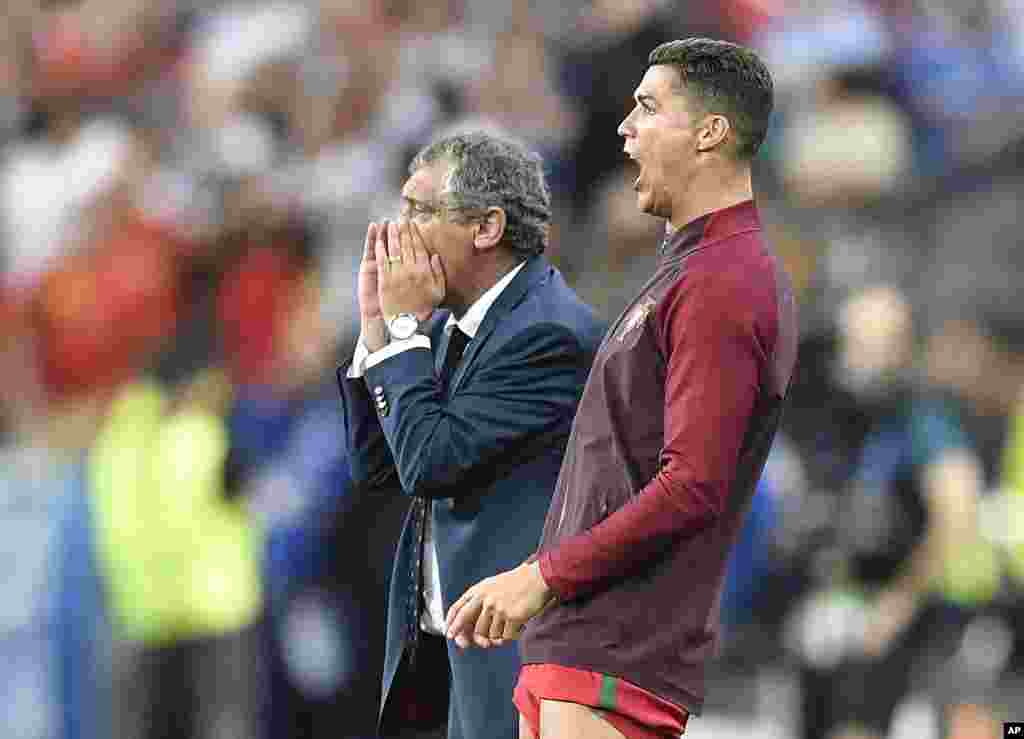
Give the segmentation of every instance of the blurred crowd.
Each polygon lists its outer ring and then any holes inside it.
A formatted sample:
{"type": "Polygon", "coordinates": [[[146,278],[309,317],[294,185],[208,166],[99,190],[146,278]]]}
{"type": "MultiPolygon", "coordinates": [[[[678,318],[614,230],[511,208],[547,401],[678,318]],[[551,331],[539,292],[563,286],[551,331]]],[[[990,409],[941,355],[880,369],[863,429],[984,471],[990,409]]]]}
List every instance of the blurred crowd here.
{"type": "Polygon", "coordinates": [[[518,137],[544,156],[556,207],[549,254],[586,301],[611,320],[651,273],[664,224],[637,212],[617,127],[655,44],[683,36],[708,35],[753,45],[776,76],[776,122],[754,172],[768,232],[798,285],[803,329],[798,372],[781,432],[732,564],[722,606],[727,631],[708,714],[750,726],[743,735],[1001,737],[1001,721],[1024,717],[1024,305],[1018,296],[1024,269],[1017,204],[1024,196],[1024,5],[1018,0],[725,0],[712,3],[629,0],[11,0],[0,9],[0,711],[7,734],[20,739],[374,737],[387,577],[405,502],[353,496],[334,376],[357,339],[355,275],[367,222],[394,215],[410,155],[444,130],[483,127],[518,137]]]}

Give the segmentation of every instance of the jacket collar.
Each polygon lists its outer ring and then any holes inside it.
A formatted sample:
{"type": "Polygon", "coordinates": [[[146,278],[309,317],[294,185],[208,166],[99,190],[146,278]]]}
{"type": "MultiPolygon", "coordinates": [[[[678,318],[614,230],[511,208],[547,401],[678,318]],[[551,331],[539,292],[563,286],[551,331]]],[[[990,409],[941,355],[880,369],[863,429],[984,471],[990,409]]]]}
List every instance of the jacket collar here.
{"type": "Polygon", "coordinates": [[[475,336],[468,344],[463,358],[451,381],[451,389],[456,390],[467,367],[471,365],[479,351],[502,317],[518,305],[532,288],[549,277],[553,269],[547,259],[540,254],[529,258],[507,286],[500,293],[485,315],[475,336]]]}
{"type": "Polygon", "coordinates": [[[754,201],[749,199],[737,204],[702,215],[683,226],[667,234],[660,249],[660,256],[665,257],[675,257],[682,256],[692,251],[702,242],[718,240],[745,231],[760,229],[760,218],[754,201]]]}
{"type": "Polygon", "coordinates": [[[450,332],[453,326],[458,325],[461,331],[471,339],[475,337],[488,312],[504,291],[514,280],[517,275],[525,266],[526,262],[521,262],[500,279],[471,305],[458,321],[453,314],[449,314],[445,327],[445,332],[450,332]]]}

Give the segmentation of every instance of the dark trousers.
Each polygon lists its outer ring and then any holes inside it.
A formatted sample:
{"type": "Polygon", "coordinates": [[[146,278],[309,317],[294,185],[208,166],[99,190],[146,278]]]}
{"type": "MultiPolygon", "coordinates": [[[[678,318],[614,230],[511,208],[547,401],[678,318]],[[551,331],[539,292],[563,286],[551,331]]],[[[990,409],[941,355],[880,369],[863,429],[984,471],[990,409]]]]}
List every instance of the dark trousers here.
{"type": "Polygon", "coordinates": [[[446,640],[442,637],[419,631],[417,644],[414,655],[410,650],[404,656],[392,689],[399,691],[389,701],[395,708],[381,728],[381,739],[445,739],[448,734],[451,676],[446,640]]]}
{"type": "Polygon", "coordinates": [[[860,658],[844,660],[831,669],[820,669],[804,666],[801,671],[803,738],[820,739],[834,729],[848,723],[867,728],[883,736],[887,733],[896,709],[907,696],[914,683],[915,670],[926,658],[939,659],[952,653],[965,622],[965,613],[941,603],[935,602],[923,607],[906,631],[898,636],[888,652],[877,659],[860,658]]]}
{"type": "Polygon", "coordinates": [[[123,643],[115,646],[113,736],[119,739],[257,739],[257,692],[261,679],[259,675],[258,641],[255,626],[242,632],[215,637],[182,641],[164,646],[152,647],[123,643]]]}

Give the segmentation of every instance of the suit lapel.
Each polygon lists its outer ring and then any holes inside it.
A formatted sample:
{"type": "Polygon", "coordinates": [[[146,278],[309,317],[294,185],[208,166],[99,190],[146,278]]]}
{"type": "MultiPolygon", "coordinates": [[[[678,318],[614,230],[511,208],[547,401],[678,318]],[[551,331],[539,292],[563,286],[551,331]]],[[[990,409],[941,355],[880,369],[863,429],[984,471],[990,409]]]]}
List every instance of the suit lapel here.
{"type": "Polygon", "coordinates": [[[535,285],[539,284],[549,276],[551,269],[549,262],[540,254],[529,259],[521,271],[501,293],[496,301],[487,312],[482,323],[475,336],[468,344],[463,357],[451,380],[450,393],[455,392],[459,387],[469,367],[473,364],[481,349],[502,318],[518,304],[535,285]]]}

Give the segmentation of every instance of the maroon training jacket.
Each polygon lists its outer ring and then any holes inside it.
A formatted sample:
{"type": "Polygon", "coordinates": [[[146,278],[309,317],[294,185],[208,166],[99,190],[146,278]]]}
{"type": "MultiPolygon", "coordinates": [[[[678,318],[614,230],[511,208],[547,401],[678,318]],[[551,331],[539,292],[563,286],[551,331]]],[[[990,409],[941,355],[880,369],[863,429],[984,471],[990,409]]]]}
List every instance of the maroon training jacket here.
{"type": "Polygon", "coordinates": [[[523,663],[551,663],[618,676],[698,714],[703,704],[705,663],[717,647],[720,593],[727,559],[772,443],[795,362],[797,343],[796,310],[789,278],[764,241],[756,206],[751,200],[704,216],[671,234],[664,242],[655,275],[610,329],[596,357],[580,403],[538,550],[541,572],[561,601],[529,623],[519,644],[523,663]]]}

